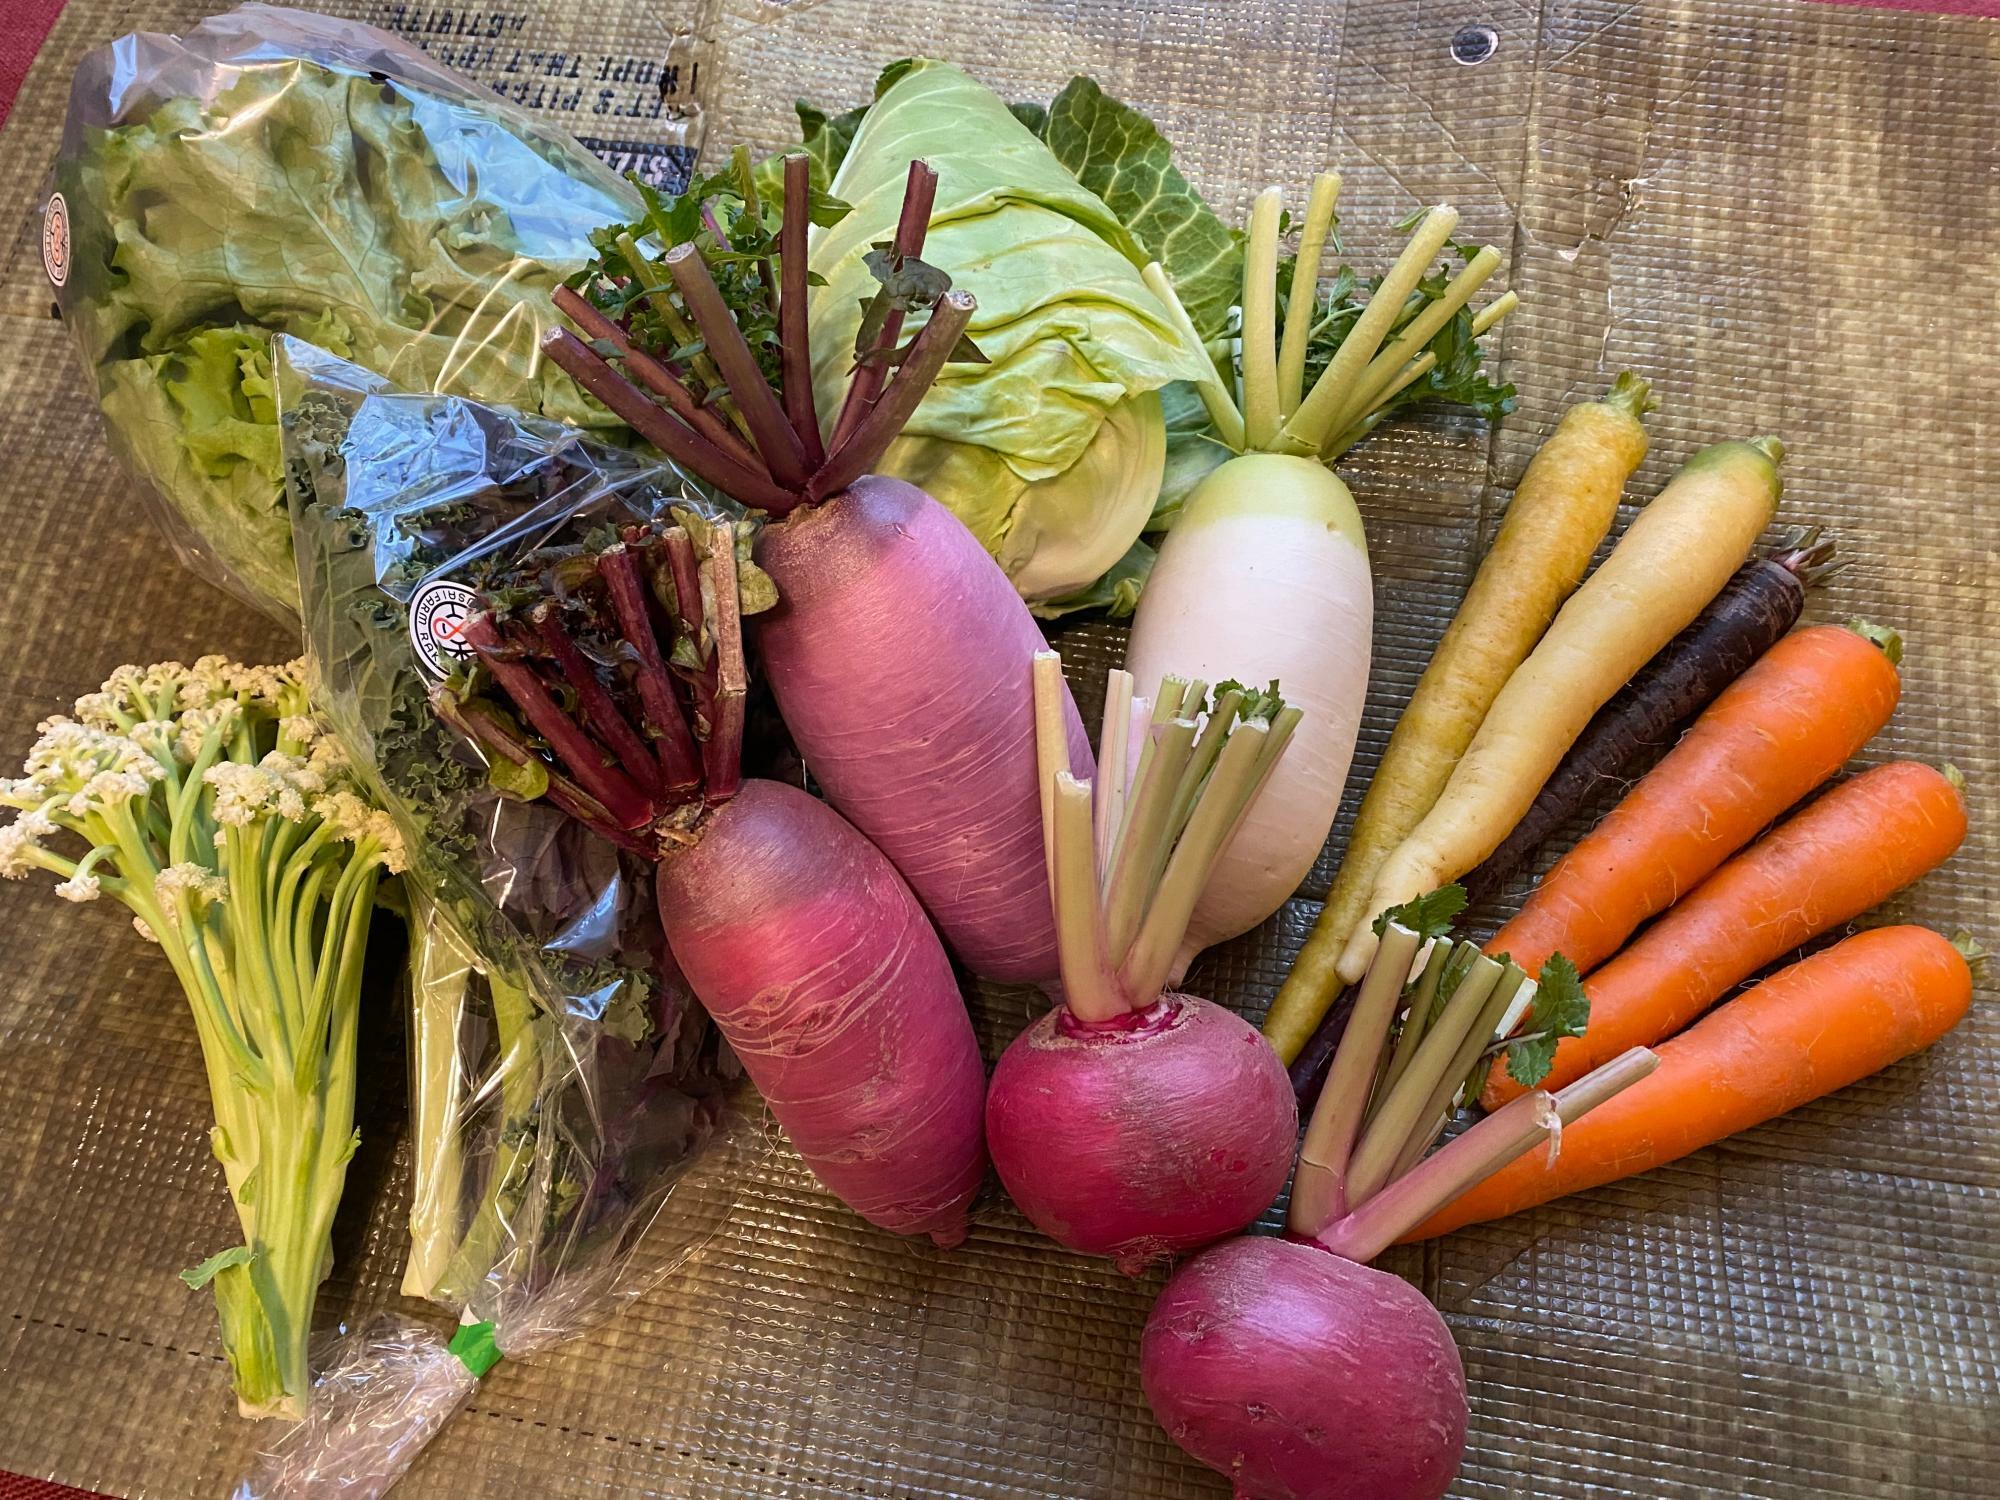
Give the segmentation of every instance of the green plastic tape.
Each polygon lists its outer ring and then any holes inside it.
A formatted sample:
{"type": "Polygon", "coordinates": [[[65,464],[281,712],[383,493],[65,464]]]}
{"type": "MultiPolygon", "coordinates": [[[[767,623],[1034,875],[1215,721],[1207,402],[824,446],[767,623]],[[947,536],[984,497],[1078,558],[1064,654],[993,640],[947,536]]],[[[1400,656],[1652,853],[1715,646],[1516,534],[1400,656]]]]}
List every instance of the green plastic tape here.
{"type": "Polygon", "coordinates": [[[449,1344],[449,1349],[476,1378],[481,1378],[503,1357],[494,1336],[494,1324],[490,1321],[460,1325],[449,1344]]]}

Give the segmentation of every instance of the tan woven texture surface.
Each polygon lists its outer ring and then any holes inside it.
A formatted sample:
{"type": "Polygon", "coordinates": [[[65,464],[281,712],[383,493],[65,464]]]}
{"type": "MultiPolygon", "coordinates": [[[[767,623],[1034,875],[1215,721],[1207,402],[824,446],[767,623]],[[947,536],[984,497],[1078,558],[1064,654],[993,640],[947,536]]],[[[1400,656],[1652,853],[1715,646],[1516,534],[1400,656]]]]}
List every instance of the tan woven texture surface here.
{"type": "MultiPolygon", "coordinates": [[[[488,9],[347,0],[347,13],[397,29],[597,138],[660,140],[650,63],[676,58],[711,145],[784,140],[793,96],[857,103],[882,61],[920,50],[958,58],[1009,97],[1044,98],[1077,71],[1153,111],[1211,197],[1238,211],[1258,186],[1339,165],[1349,248],[1366,264],[1418,203],[1455,201],[1468,236],[1501,245],[1524,305],[1496,349],[1521,409],[1498,430],[1440,413],[1364,446],[1344,467],[1366,517],[1378,585],[1376,659],[1356,791],[1528,457],[1563,407],[1633,366],[1661,397],[1641,494],[1705,441],[1777,431],[1792,449],[1782,521],[1829,524],[1853,566],[1809,608],[1815,619],[1865,612],[1908,637],[1903,706],[1866,758],[1951,759],[1971,780],[1974,830],[1963,852],[1883,914],[2000,937],[2000,522],[2000,174],[2000,29],[1986,22],[1780,3],[1372,3],[870,0],[793,4],[500,0],[488,9]],[[1449,44],[1469,24],[1498,34],[1490,61],[1459,65],[1449,44]]],[[[1386,1259],[1438,1301],[1464,1350],[1474,1412],[1461,1497],[1990,1497],[2000,1494],[2000,1005],[1982,988],[1972,1017],[1929,1055],[1653,1175],[1386,1259]]],[[[1042,1244],[996,1192],[969,1246],[946,1257],[867,1231],[781,1151],[695,1263],[586,1341],[492,1375],[398,1493],[449,1495],[1179,1500],[1224,1492],[1153,1427],[1135,1382],[1136,1336],[1155,1288],[1042,1244]]],[[[235,1232],[206,1136],[209,1114],[194,1035],[167,972],[110,909],[66,907],[39,887],[0,890],[0,1466],[129,1496],[216,1496],[238,1472],[253,1435],[233,1415],[210,1302],[174,1277],[235,1232]]],[[[35,724],[122,662],[200,653],[290,654],[280,631],[176,570],[105,447],[34,255],[37,194],[76,59],[124,29],[180,30],[202,11],[192,0],[71,0],[0,139],[0,753],[17,758],[35,724]]],[[[402,1204],[401,1067],[391,1038],[377,1047],[324,1323],[395,1302],[402,1204]]],[[[1258,1014],[1317,909],[1325,867],[1276,921],[1200,962],[1188,987],[1258,1014]]],[[[1030,1015],[1023,994],[971,997],[992,1047],[1030,1015]]],[[[1096,674],[1116,651],[1116,633],[1091,625],[1065,634],[1073,665],[1096,674]]]]}

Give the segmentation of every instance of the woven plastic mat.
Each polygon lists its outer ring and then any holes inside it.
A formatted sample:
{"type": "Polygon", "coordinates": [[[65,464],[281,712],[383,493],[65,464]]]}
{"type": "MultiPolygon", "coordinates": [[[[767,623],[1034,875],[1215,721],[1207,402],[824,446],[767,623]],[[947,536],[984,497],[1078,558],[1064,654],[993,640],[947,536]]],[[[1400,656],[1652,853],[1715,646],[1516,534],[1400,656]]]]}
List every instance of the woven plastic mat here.
{"type": "MultiPolygon", "coordinates": [[[[1366,517],[1378,586],[1376,663],[1357,786],[1450,612],[1515,478],[1562,408],[1634,366],[1661,396],[1642,493],[1705,441],[1777,431],[1792,449],[1782,523],[1824,522],[1854,565],[1809,608],[1817,619],[1864,612],[1907,636],[1903,706],[1866,758],[1951,759],[1970,779],[1974,829],[1963,852],[1882,915],[2000,936],[2000,340],[1999,27],[1977,20],[1780,3],[1370,3],[879,0],[439,4],[346,2],[348,14],[392,27],[613,151],[665,141],[673,112],[700,111],[710,144],[786,140],[792,98],[858,103],[883,61],[916,51],[953,56],[1010,97],[1044,98],[1076,71],[1154,112],[1200,185],[1234,211],[1262,184],[1342,168],[1344,230],[1359,261],[1380,257],[1409,209],[1442,198],[1462,208],[1465,236],[1501,245],[1524,303],[1497,346],[1521,409],[1497,430],[1440,412],[1363,446],[1344,467],[1366,517]]],[[[1927,1056],[1649,1176],[1386,1258],[1441,1305],[1465,1355],[1474,1413],[1460,1496],[1909,1500],[2000,1496],[2000,1009],[1986,987],[1968,1021],[1927,1056]]],[[[1136,1335],[1155,1289],[1041,1243],[996,1192],[970,1244],[947,1257],[866,1230],[779,1152],[720,1237],[683,1273],[584,1344],[495,1372],[398,1493],[456,1495],[1177,1500],[1223,1493],[1154,1428],[1136,1388],[1136,1335]]],[[[229,1234],[195,1041],[168,973],[110,913],[0,890],[0,1466],[124,1496],[219,1495],[252,1443],[229,1398],[210,1303],[174,1277],[229,1234]]],[[[255,659],[291,652],[274,628],[175,570],[105,449],[39,275],[33,206],[75,60],[122,30],[184,28],[201,9],[181,0],[71,0],[0,138],[0,758],[18,757],[36,722],[123,662],[218,650],[255,659]]],[[[363,1129],[322,1320],[355,1317],[396,1301],[405,1158],[395,1017],[377,1002],[363,1129]]],[[[1201,961],[1188,987],[1259,1014],[1318,907],[1326,866],[1275,921],[1201,961]]],[[[993,1049],[1030,1016],[1025,994],[979,990],[971,1000],[993,1049]]],[[[1116,631],[1088,624],[1063,632],[1072,667],[1096,677],[1117,652],[1116,631]]]]}

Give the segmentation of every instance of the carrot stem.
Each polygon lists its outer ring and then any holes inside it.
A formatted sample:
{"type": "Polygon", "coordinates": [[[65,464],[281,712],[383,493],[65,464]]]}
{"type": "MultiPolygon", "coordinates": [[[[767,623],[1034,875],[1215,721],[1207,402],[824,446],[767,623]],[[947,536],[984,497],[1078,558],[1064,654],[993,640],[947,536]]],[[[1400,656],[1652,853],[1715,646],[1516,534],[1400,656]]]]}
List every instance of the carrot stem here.
{"type": "Polygon", "coordinates": [[[1304,1136],[1289,1209],[1289,1226],[1295,1233],[1314,1234],[1348,1210],[1347,1180],[1350,1162],[1368,1100],[1368,1083],[1375,1075],[1388,1030],[1420,941],[1419,933],[1392,921],[1387,927],[1375,959],[1361,983],[1354,1008],[1304,1136]]]}

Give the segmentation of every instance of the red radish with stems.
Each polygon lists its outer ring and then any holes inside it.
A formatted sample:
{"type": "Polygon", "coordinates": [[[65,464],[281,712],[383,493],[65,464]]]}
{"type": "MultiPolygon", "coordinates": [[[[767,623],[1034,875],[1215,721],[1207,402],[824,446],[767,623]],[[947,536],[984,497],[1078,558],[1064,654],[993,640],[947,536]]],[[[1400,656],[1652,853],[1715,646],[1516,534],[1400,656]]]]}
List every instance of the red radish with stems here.
{"type": "Polygon", "coordinates": [[[439,689],[439,711],[488,752],[506,789],[541,796],[622,848],[657,861],[658,911],[675,961],[810,1167],[836,1195],[877,1226],[954,1246],[966,1236],[968,1208],[984,1177],[982,1060],[946,954],[911,890],[875,846],[824,804],[791,785],[740,777],[745,688],[736,526],[682,514],[680,526],[631,528],[601,550],[557,548],[490,582],[485,609],[468,620],[464,634],[499,693],[481,696],[478,681],[439,689]]]}
{"type": "MultiPolygon", "coordinates": [[[[703,254],[718,239],[713,225],[665,251],[666,277],[626,239],[621,261],[647,305],[661,305],[700,340],[700,356],[651,358],[636,348],[627,328],[572,290],[557,294],[558,304],[594,343],[557,329],[544,343],[551,358],[675,462],[770,517],[756,554],[778,585],[780,603],[760,623],[758,647],[772,690],[794,740],[828,799],[882,850],[910,884],[954,952],[972,971],[994,980],[1044,982],[1057,975],[1056,937],[1041,848],[1033,708],[1021,688],[1043,637],[1005,574],[960,520],[915,486],[869,473],[947,361],[979,356],[962,341],[975,302],[919,260],[937,178],[923,161],[912,162],[898,233],[881,254],[884,289],[863,330],[850,391],[824,440],[812,393],[805,234],[810,214],[840,211],[812,194],[805,157],[785,159],[783,217],[774,243],[759,240],[760,281],[776,288],[777,391],[744,335],[703,254]],[[704,404],[693,366],[710,359],[720,382],[709,389],[743,425],[740,434],[704,404]],[[929,309],[923,327],[903,348],[896,347],[907,314],[929,309]],[[599,350],[624,361],[622,376],[599,350]]],[[[1065,689],[1060,706],[1072,764],[1089,771],[1089,743],[1065,689]]]]}
{"type": "Polygon", "coordinates": [[[1271,1203],[1283,1186],[1296,1134],[1297,1111],[1282,1064],[1257,1030],[1228,1010],[1189,995],[1163,993],[1189,918],[1218,857],[1293,736],[1301,715],[1276,696],[1223,683],[1209,707],[1204,686],[1169,676],[1149,710],[1135,713],[1130,674],[1112,672],[1097,784],[1076,777],[1068,763],[1059,658],[1046,652],[1035,660],[1033,700],[1039,729],[1048,865],[1060,942],[1064,1002],[1016,1038],[996,1067],[987,1099],[987,1136],[1001,1180],[1036,1228],[1070,1249],[1111,1257],[1130,1275],[1165,1255],[1203,1245],[1242,1228],[1271,1203]],[[1140,734],[1136,764],[1129,752],[1134,726],[1140,734]]]}
{"type": "Polygon", "coordinates": [[[1463,1451],[1467,1413],[1463,1369],[1449,1330],[1436,1310],[1407,1281],[1362,1265],[1445,1204],[1544,1142],[1556,1150],[1563,1126],[1651,1073],[1658,1059],[1638,1048],[1559,1093],[1529,1093],[1424,1159],[1443,1122],[1427,1112],[1438,1088],[1455,1088],[1465,1047],[1477,1052],[1496,1004],[1503,1009],[1526,977],[1440,938],[1431,943],[1425,973],[1453,966],[1462,976],[1451,993],[1407,985],[1425,930],[1389,921],[1304,1144],[1290,1211],[1291,1239],[1239,1238],[1201,1253],[1175,1272],[1154,1307],[1141,1342],[1142,1385],[1158,1421],[1188,1453],[1231,1479],[1237,1500],[1439,1500],[1455,1477],[1463,1451]],[[1404,1001],[1419,1037],[1397,1075],[1387,1033],[1404,1001]]]}

